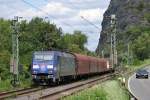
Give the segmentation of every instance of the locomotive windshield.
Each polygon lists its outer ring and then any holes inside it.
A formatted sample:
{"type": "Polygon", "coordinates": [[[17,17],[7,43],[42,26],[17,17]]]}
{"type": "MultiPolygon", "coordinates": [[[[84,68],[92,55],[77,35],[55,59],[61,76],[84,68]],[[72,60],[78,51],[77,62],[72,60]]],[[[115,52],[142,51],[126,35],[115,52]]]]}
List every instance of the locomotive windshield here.
{"type": "Polygon", "coordinates": [[[50,61],[48,60],[53,60],[53,55],[46,54],[48,55],[44,54],[35,54],[34,56],[34,60],[45,60],[43,61],[47,60],[50,61]]]}

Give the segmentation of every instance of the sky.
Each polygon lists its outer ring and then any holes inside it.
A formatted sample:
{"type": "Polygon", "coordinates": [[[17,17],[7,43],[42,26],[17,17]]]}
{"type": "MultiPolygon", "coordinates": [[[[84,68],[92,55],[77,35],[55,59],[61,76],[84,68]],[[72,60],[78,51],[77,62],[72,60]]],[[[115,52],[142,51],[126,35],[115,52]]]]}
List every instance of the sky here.
{"type": "Polygon", "coordinates": [[[47,22],[49,19],[49,21],[54,23],[59,27],[61,27],[64,33],[73,33],[74,30],[79,30],[83,32],[88,38],[88,43],[85,45],[89,50],[94,51],[95,51],[96,47],[97,47],[100,35],[101,27],[101,23],[103,19],[103,15],[106,10],[107,9],[110,2],[110,0],[0,0],[0,18],[11,19],[15,18],[14,17],[14,16],[18,16],[23,17],[23,19],[29,20],[34,17],[38,16],[44,18],[47,22]],[[85,19],[94,24],[94,25],[89,24],[85,19]],[[96,25],[97,27],[93,26],[96,25]]]}

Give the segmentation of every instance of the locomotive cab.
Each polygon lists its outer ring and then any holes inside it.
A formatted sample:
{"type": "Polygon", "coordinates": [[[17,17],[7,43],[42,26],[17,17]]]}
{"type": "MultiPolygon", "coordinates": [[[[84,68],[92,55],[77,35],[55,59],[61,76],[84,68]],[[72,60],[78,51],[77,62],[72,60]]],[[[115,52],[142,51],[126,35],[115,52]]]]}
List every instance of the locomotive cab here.
{"type": "Polygon", "coordinates": [[[69,80],[73,78],[75,78],[76,72],[75,56],[72,54],[64,52],[54,51],[37,51],[33,53],[32,65],[31,69],[32,73],[32,78],[34,83],[37,84],[44,85],[48,85],[52,83],[52,84],[57,82],[59,83],[60,81],[69,80]]]}
{"type": "Polygon", "coordinates": [[[54,81],[55,83],[55,79],[54,77],[56,73],[55,74],[56,70],[56,66],[55,57],[53,52],[46,52],[38,51],[40,52],[35,52],[33,55],[31,70],[32,72],[32,78],[34,82],[34,83],[38,84],[36,83],[43,84],[49,84],[49,82],[54,81]]]}

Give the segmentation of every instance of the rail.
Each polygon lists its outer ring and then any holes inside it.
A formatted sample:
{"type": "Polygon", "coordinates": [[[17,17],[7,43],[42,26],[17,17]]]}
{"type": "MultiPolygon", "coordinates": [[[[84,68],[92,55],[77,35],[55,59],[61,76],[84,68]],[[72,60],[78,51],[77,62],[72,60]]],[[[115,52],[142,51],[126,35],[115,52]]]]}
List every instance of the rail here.
{"type": "Polygon", "coordinates": [[[23,89],[13,90],[12,91],[4,92],[0,93],[0,100],[3,99],[14,97],[19,96],[17,95],[22,95],[27,93],[34,92],[42,89],[40,88],[27,88],[23,89]]]}
{"type": "Polygon", "coordinates": [[[0,100],[3,100],[9,98],[14,98],[16,100],[22,100],[20,99],[29,100],[35,100],[44,99],[44,100],[48,98],[48,100],[50,99],[51,100],[60,99],[60,98],[65,96],[70,95],[76,92],[90,87],[96,84],[100,83],[109,79],[112,79],[110,78],[116,74],[117,73],[108,73],[103,75],[102,75],[89,78],[90,79],[82,80],[78,81],[73,83],[61,85],[53,87],[45,88],[40,88],[42,87],[36,88],[29,88],[17,90],[1,93],[0,94],[0,100]]]}
{"type": "Polygon", "coordinates": [[[52,100],[61,99],[59,98],[64,97],[72,94],[79,91],[90,87],[94,85],[105,81],[111,78],[114,74],[109,74],[111,75],[107,75],[94,79],[93,79],[86,81],[82,82],[79,84],[73,85],[69,87],[64,88],[60,90],[56,91],[52,93],[50,93],[46,95],[41,96],[39,99],[41,100],[45,99],[44,100],[48,99],[47,100],[51,99],[52,100]]]}

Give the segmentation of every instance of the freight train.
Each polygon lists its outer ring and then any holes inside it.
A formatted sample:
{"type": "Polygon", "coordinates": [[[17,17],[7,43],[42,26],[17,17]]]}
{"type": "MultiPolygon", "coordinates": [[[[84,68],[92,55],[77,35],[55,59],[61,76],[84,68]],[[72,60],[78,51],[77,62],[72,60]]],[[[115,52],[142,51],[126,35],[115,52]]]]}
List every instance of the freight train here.
{"type": "Polygon", "coordinates": [[[109,64],[109,61],[103,58],[99,59],[101,58],[92,57],[84,55],[73,53],[58,51],[37,51],[33,53],[32,63],[31,67],[32,79],[34,83],[38,84],[42,84],[47,85],[52,83],[56,83],[64,80],[65,79],[76,79],[77,77],[86,76],[93,74],[101,73],[112,70],[112,69],[109,64]]]}

